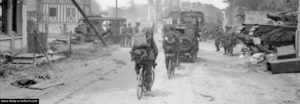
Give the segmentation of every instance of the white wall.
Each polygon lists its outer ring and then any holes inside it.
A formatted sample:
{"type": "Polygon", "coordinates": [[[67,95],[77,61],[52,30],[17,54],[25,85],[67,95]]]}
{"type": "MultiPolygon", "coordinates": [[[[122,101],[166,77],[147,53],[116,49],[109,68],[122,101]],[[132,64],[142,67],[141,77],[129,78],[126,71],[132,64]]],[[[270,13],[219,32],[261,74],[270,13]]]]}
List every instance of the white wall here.
{"type": "MultiPolygon", "coordinates": [[[[64,34],[63,33],[63,29],[62,31],[63,25],[64,24],[48,24],[48,32],[49,36],[56,36],[64,34]]],[[[74,32],[75,28],[79,25],[77,24],[66,24],[67,28],[67,31],[71,31],[74,32]]]]}
{"type": "Polygon", "coordinates": [[[23,24],[22,22],[22,34],[23,32],[22,39],[23,37],[22,42],[22,48],[26,47],[27,45],[27,14],[28,8],[27,7],[29,6],[26,6],[32,2],[28,3],[30,1],[33,1],[31,0],[26,1],[28,0],[25,0],[23,1],[24,3],[22,7],[23,7],[22,16],[23,17],[22,20],[23,24]]]}

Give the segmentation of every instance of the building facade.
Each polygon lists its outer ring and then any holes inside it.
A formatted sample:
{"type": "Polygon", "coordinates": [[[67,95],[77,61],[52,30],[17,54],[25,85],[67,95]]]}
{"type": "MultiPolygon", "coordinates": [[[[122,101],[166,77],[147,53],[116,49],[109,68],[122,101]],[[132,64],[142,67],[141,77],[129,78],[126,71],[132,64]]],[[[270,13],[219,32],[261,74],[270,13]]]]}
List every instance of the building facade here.
{"type": "MultiPolygon", "coordinates": [[[[41,18],[39,19],[40,21],[39,30],[43,32],[47,32],[50,35],[58,35],[63,33],[63,31],[74,31],[75,27],[77,26],[79,21],[82,17],[80,13],[71,1],[72,0],[27,0],[35,3],[31,3],[33,9],[28,10],[28,19],[34,19],[41,18]],[[40,13],[40,17],[36,15],[40,13]]],[[[91,0],[76,0],[87,16],[91,14],[91,0]]]]}
{"type": "Polygon", "coordinates": [[[27,0],[0,0],[1,7],[0,10],[0,52],[5,52],[7,51],[14,52],[16,51],[25,49],[25,48],[27,44],[27,30],[26,32],[27,26],[27,20],[26,22],[27,14],[27,0]]]}

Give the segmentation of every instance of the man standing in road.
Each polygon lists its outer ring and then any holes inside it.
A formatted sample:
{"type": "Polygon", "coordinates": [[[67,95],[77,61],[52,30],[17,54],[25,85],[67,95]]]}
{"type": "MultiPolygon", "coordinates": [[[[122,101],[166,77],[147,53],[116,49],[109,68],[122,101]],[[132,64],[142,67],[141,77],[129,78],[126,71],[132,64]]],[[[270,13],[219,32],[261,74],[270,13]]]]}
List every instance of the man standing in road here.
{"type": "Polygon", "coordinates": [[[134,35],[137,35],[139,33],[139,29],[140,23],[138,22],[136,22],[136,24],[134,28],[134,35]]]}
{"type": "Polygon", "coordinates": [[[232,29],[229,34],[228,39],[229,43],[228,41],[228,53],[231,57],[233,54],[233,49],[236,45],[237,44],[237,40],[235,36],[235,31],[232,29]]]}
{"type": "Polygon", "coordinates": [[[215,37],[215,42],[216,52],[220,51],[220,45],[221,41],[222,31],[218,26],[216,30],[215,36],[214,39],[215,37]]]}
{"type": "Polygon", "coordinates": [[[127,31],[126,29],[127,33],[127,40],[126,44],[130,47],[131,47],[132,43],[133,29],[130,22],[129,24],[128,22],[127,31]]]}
{"type": "Polygon", "coordinates": [[[127,37],[126,34],[127,27],[125,23],[121,28],[120,31],[120,44],[123,48],[125,46],[126,38],[127,37]]]}

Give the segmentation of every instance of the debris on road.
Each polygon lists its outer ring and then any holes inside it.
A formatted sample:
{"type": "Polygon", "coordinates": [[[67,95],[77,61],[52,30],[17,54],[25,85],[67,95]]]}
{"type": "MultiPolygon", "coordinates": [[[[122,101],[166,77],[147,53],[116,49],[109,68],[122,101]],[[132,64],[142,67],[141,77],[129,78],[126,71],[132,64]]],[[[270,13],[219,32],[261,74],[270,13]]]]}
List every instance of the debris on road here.
{"type": "Polygon", "coordinates": [[[114,60],[117,64],[122,65],[126,65],[126,63],[124,61],[116,59],[113,59],[113,62],[114,60]]]}
{"type": "Polygon", "coordinates": [[[11,71],[14,71],[18,69],[18,66],[9,64],[4,64],[0,66],[0,79],[1,77],[5,78],[13,72],[11,71]]]}
{"type": "Polygon", "coordinates": [[[250,57],[250,62],[253,64],[257,64],[261,62],[265,59],[264,56],[265,58],[265,54],[263,53],[257,53],[253,55],[250,57]]]}
{"type": "Polygon", "coordinates": [[[208,98],[209,98],[209,101],[214,101],[215,99],[213,96],[200,93],[196,91],[194,91],[195,93],[203,97],[208,98]]]}
{"type": "Polygon", "coordinates": [[[21,88],[27,88],[27,87],[32,85],[37,84],[37,81],[33,79],[20,79],[22,80],[18,80],[13,83],[11,83],[11,85],[21,88]]]}
{"type": "Polygon", "coordinates": [[[45,82],[37,83],[37,84],[26,87],[30,89],[42,90],[52,87],[59,86],[64,84],[64,82],[51,81],[47,81],[45,82]]]}

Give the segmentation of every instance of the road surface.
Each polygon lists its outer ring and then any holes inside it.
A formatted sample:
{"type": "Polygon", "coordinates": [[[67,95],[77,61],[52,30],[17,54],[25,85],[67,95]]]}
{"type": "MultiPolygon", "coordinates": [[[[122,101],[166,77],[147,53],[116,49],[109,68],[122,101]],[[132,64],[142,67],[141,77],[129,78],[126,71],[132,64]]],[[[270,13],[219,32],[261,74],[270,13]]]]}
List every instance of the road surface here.
{"type": "Polygon", "coordinates": [[[167,78],[164,60],[164,54],[161,48],[161,44],[158,40],[159,51],[160,51],[157,61],[158,65],[155,70],[156,78],[151,92],[145,96],[140,100],[137,99],[136,92],[136,88],[137,84],[136,77],[134,70],[134,64],[130,61],[129,48],[119,48],[111,54],[112,56],[103,57],[91,60],[70,63],[71,71],[62,72],[60,80],[64,81],[66,84],[42,91],[27,91],[28,93],[19,95],[14,97],[20,97],[39,98],[41,104],[300,104],[299,94],[300,90],[300,78],[298,74],[288,74],[272,75],[265,72],[247,68],[242,66],[243,63],[235,56],[232,57],[223,55],[222,52],[215,52],[213,42],[201,42],[199,46],[200,48],[197,63],[184,63],[176,70],[174,78],[170,80],[167,78]]]}
{"type": "MultiPolygon", "coordinates": [[[[115,72],[103,77],[105,79],[97,80],[72,93],[65,97],[61,98],[54,103],[59,104],[138,104],[299,104],[299,99],[297,96],[299,84],[297,81],[297,75],[294,74],[290,75],[271,75],[261,72],[247,69],[232,67],[233,66],[240,62],[237,57],[231,57],[222,55],[220,52],[214,52],[214,48],[212,44],[208,42],[209,43],[200,43],[199,57],[196,63],[183,63],[181,67],[177,69],[175,77],[170,80],[167,78],[164,60],[164,55],[161,48],[157,61],[158,65],[156,69],[155,68],[156,78],[151,93],[142,98],[142,100],[137,100],[136,91],[137,82],[135,79],[134,64],[130,61],[129,48],[121,48],[116,51],[115,52],[112,57],[121,65],[115,69],[115,72]]],[[[47,103],[49,99],[45,97],[40,101],[47,103]]],[[[112,66],[104,66],[108,68],[112,66]]],[[[160,42],[158,42],[160,48],[160,42]]]]}

